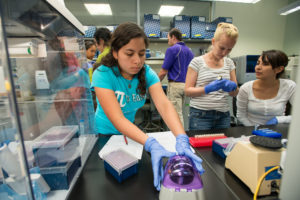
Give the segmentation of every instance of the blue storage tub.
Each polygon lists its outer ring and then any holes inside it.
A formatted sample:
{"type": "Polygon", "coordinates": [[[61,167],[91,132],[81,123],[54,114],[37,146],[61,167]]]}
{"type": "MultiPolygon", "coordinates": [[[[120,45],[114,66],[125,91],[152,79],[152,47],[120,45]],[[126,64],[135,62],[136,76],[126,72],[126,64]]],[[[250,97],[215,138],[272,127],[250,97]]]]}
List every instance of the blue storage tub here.
{"type": "Polygon", "coordinates": [[[40,168],[40,171],[43,177],[51,189],[52,190],[56,190],[69,189],[70,184],[75,174],[81,165],[81,157],[77,157],[76,159],[66,163],[66,164],[59,166],[52,167],[40,168]]]}
{"type": "Polygon", "coordinates": [[[115,179],[120,183],[129,177],[137,173],[138,167],[138,159],[133,156],[125,151],[121,149],[118,149],[118,150],[111,152],[103,157],[104,161],[104,166],[107,171],[111,174],[112,174],[115,179]]]}

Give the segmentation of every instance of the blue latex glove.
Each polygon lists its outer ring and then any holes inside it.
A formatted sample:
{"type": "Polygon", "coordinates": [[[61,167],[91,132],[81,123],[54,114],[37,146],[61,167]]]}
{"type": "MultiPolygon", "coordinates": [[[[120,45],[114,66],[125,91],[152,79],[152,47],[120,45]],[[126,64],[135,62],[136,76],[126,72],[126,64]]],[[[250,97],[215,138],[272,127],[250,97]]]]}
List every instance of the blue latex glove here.
{"type": "Polygon", "coordinates": [[[276,117],[271,118],[268,122],[267,120],[266,125],[274,125],[278,124],[278,121],[276,117]]]}
{"type": "Polygon", "coordinates": [[[222,85],[222,90],[226,92],[230,92],[235,90],[237,88],[237,84],[235,82],[225,79],[224,78],[225,81],[223,87],[222,85]]]}
{"type": "Polygon", "coordinates": [[[163,165],[162,158],[165,157],[171,157],[177,154],[174,152],[170,152],[166,150],[159,144],[155,138],[151,137],[149,137],[146,141],[145,146],[145,150],[151,153],[151,157],[153,173],[154,177],[154,186],[159,192],[160,190],[160,183],[163,178],[163,165]]]}
{"type": "Polygon", "coordinates": [[[193,153],[191,150],[189,142],[189,137],[185,134],[179,134],[176,138],[176,151],[177,151],[179,155],[184,155],[189,157],[194,163],[199,173],[202,174],[204,173],[204,170],[201,164],[202,163],[202,159],[193,153]]]}
{"type": "Polygon", "coordinates": [[[211,82],[207,85],[204,87],[205,93],[206,94],[210,93],[211,92],[217,91],[221,89],[222,89],[223,86],[225,82],[225,79],[221,79],[223,80],[216,80],[211,82]]]}

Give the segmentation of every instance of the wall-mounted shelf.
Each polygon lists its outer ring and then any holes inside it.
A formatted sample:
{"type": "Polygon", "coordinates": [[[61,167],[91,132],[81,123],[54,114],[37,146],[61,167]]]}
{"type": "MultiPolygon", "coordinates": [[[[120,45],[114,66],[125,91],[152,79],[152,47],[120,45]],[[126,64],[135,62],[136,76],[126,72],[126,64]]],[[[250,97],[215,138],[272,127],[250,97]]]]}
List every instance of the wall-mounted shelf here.
{"type": "Polygon", "coordinates": [[[145,64],[150,65],[162,65],[164,60],[164,58],[157,58],[153,57],[155,58],[147,58],[145,62],[145,64]]]}
{"type": "MultiPolygon", "coordinates": [[[[211,39],[194,39],[191,38],[187,39],[183,39],[183,42],[188,43],[210,43],[211,41],[211,39]]],[[[166,43],[168,42],[168,39],[166,38],[148,38],[150,42],[166,43]]],[[[94,38],[84,38],[84,40],[94,40],[94,38]]]]}
{"type": "MultiPolygon", "coordinates": [[[[188,38],[190,39],[183,39],[184,42],[189,43],[202,43],[200,42],[205,43],[210,43],[211,41],[211,39],[194,39],[188,38]]],[[[167,38],[149,38],[149,41],[152,42],[160,42],[164,43],[169,41],[168,40],[167,38]]]]}

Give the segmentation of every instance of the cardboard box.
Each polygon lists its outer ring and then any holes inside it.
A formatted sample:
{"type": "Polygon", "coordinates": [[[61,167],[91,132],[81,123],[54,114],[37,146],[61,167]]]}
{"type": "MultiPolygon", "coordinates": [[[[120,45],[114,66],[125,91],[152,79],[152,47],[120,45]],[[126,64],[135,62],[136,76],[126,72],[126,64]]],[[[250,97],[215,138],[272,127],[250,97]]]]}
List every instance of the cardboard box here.
{"type": "Polygon", "coordinates": [[[190,16],[180,15],[178,15],[173,17],[173,21],[171,22],[171,26],[172,28],[176,28],[180,30],[182,34],[182,38],[190,38],[190,16]]]}
{"type": "Polygon", "coordinates": [[[192,16],[191,19],[191,38],[203,39],[205,38],[206,26],[205,27],[206,23],[206,18],[202,16],[192,16]]]}
{"type": "Polygon", "coordinates": [[[84,37],[87,38],[93,38],[94,36],[95,31],[96,33],[96,26],[87,26],[83,27],[85,28],[85,33],[84,37]]]}
{"type": "Polygon", "coordinates": [[[147,36],[147,37],[152,38],[159,38],[160,36],[160,16],[156,14],[144,14],[144,31],[147,36]]]}
{"type": "Polygon", "coordinates": [[[162,31],[161,34],[161,38],[168,38],[168,32],[164,31],[162,31]]]}
{"type": "Polygon", "coordinates": [[[210,22],[206,22],[205,27],[205,33],[204,38],[207,39],[212,39],[214,37],[215,29],[216,31],[217,24],[210,22]]]}

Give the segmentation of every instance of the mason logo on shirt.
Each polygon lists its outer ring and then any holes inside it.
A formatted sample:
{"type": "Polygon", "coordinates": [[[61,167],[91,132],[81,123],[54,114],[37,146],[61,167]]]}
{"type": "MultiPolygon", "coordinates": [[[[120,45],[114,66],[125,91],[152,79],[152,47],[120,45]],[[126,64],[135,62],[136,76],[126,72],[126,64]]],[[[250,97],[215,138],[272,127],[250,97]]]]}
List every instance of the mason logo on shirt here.
{"type": "Polygon", "coordinates": [[[131,99],[130,96],[125,94],[124,92],[120,91],[115,91],[116,96],[121,108],[125,106],[127,101],[128,104],[130,101],[137,102],[142,101],[146,99],[146,95],[132,94],[131,95],[131,99]]]}

